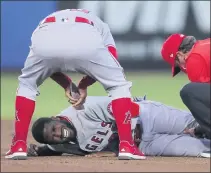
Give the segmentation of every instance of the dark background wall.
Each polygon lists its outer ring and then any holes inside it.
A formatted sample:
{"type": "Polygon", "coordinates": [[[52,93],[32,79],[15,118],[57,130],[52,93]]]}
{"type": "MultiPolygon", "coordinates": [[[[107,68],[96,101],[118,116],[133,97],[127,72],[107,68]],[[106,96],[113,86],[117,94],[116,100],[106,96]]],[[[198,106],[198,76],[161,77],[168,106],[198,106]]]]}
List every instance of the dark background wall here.
{"type": "Polygon", "coordinates": [[[49,14],[53,12],[57,9],[57,3],[54,1],[15,1],[2,1],[1,4],[1,69],[18,69],[22,68],[25,60],[28,54],[30,43],[31,34],[42,18],[49,14]]]}
{"type": "Polygon", "coordinates": [[[172,33],[180,32],[189,35],[194,35],[198,39],[203,39],[210,36],[210,11],[209,2],[191,1],[171,1],[167,2],[163,1],[83,1],[59,1],[58,3],[55,1],[33,1],[29,2],[19,1],[18,2],[12,1],[6,2],[5,0],[2,4],[1,11],[2,15],[1,22],[1,65],[2,69],[14,68],[21,69],[28,53],[28,49],[30,44],[30,38],[31,34],[41,19],[52,12],[59,9],[76,8],[84,8],[90,10],[102,18],[110,27],[117,45],[119,56],[119,60],[125,69],[165,69],[169,66],[163,62],[160,56],[160,48],[165,38],[172,33]]]}

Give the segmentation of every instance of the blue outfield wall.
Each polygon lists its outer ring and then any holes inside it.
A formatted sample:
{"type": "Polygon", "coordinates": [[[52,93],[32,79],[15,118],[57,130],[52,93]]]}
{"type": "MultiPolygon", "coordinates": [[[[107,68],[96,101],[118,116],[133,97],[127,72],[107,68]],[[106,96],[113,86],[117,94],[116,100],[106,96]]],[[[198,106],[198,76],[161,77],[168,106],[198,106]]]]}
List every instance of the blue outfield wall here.
{"type": "Polygon", "coordinates": [[[55,1],[2,1],[1,4],[1,69],[9,69],[13,68],[18,69],[22,68],[25,60],[28,54],[31,41],[31,35],[33,31],[41,20],[46,16],[51,13],[57,10],[57,2],[55,1]]]}

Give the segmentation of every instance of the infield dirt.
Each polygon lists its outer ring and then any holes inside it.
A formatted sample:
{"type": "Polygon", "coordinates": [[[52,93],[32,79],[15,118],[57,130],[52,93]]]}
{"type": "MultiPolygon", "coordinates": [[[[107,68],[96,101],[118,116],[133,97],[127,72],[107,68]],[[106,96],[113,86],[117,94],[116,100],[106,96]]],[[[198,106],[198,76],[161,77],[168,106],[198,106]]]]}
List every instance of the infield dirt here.
{"type": "MultiPolygon", "coordinates": [[[[10,146],[13,129],[13,121],[6,120],[2,120],[1,123],[1,172],[210,172],[210,159],[204,158],[191,158],[169,157],[147,157],[147,160],[131,161],[121,161],[114,157],[84,157],[72,156],[50,157],[29,157],[28,160],[18,161],[10,160],[5,159],[4,156],[10,146]]],[[[28,143],[35,143],[29,131],[28,143]]]]}

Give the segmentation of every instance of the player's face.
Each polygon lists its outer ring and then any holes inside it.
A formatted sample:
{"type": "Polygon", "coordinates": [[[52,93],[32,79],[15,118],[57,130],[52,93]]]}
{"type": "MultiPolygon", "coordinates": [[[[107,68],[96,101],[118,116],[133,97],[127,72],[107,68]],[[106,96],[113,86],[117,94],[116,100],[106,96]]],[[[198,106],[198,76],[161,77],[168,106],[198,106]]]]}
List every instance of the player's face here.
{"type": "Polygon", "coordinates": [[[185,54],[180,51],[178,53],[177,51],[177,56],[175,62],[176,60],[176,65],[181,67],[185,67],[186,61],[185,62],[186,56],[186,54],[185,54]]]}
{"type": "Polygon", "coordinates": [[[68,123],[62,122],[64,121],[57,120],[53,120],[49,123],[45,124],[44,131],[44,137],[47,143],[50,144],[58,144],[67,143],[74,140],[76,138],[76,134],[75,133],[72,129],[73,128],[68,127],[68,123]]]}

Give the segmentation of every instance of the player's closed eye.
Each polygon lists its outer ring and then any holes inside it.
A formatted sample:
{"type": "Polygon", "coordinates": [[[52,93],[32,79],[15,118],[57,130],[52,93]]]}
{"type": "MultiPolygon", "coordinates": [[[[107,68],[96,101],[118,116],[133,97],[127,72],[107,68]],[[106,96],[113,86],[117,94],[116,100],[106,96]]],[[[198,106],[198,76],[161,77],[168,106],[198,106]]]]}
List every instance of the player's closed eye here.
{"type": "Polygon", "coordinates": [[[179,58],[176,56],[175,60],[175,64],[178,65],[180,64],[179,58]]]}
{"type": "Polygon", "coordinates": [[[52,132],[55,132],[56,130],[55,126],[52,127],[52,132]]]}

